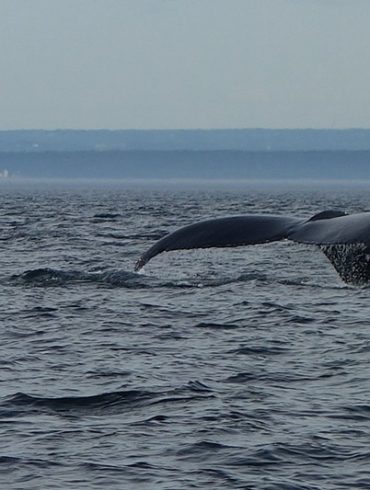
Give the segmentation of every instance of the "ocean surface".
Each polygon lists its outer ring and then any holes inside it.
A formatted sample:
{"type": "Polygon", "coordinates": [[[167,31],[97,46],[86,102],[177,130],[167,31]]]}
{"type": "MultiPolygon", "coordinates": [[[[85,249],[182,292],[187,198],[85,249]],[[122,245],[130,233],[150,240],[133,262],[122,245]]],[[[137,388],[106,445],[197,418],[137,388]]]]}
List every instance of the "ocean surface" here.
{"type": "Polygon", "coordinates": [[[133,273],[135,261],[157,239],[183,225],[206,218],[251,213],[277,213],[306,217],[326,209],[342,209],[349,212],[370,210],[370,185],[240,182],[218,184],[168,183],[19,182],[10,179],[0,183],[1,222],[0,369],[0,489],[142,489],[179,490],[198,489],[329,490],[370,488],[370,289],[345,286],[320,250],[312,247],[286,242],[244,248],[172,252],[155,257],[140,273],[133,273]]]}

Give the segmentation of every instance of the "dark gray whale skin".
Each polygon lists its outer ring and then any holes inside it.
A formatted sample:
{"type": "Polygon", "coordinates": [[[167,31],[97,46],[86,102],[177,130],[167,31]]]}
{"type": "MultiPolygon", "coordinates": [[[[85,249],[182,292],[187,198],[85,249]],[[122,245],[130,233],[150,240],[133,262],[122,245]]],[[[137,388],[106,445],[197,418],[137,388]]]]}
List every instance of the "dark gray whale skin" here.
{"type": "Polygon", "coordinates": [[[340,275],[347,282],[351,282],[351,272],[348,268],[353,269],[355,259],[357,269],[361,269],[361,279],[355,277],[353,282],[362,283],[370,281],[370,212],[347,215],[341,211],[328,210],[317,214],[308,219],[304,219],[277,215],[247,215],[213,219],[189,225],[179,229],[159,240],[142,255],[135,265],[135,270],[140,270],[147,262],[160,253],[169,251],[201,248],[226,247],[234,247],[272,242],[287,239],[300,243],[311,244],[320,246],[340,275]],[[342,275],[343,266],[348,270],[342,275]],[[356,247],[356,254],[352,253],[356,247]]]}

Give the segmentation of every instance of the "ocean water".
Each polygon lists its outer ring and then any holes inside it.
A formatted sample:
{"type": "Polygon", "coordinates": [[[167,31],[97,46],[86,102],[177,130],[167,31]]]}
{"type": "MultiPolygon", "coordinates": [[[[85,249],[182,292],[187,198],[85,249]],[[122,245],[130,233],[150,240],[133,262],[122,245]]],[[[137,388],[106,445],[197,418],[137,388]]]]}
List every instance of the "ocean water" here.
{"type": "Polygon", "coordinates": [[[15,489],[253,489],[370,489],[370,289],[345,286],[323,254],[317,248],[285,242],[245,248],[172,252],[155,257],[140,274],[133,272],[135,261],[155,240],[178,227],[205,218],[251,213],[278,213],[306,217],[325,209],[343,209],[349,212],[370,210],[370,186],[234,183],[215,184],[63,183],[1,181],[0,185],[1,220],[0,371],[0,488],[15,489]]]}

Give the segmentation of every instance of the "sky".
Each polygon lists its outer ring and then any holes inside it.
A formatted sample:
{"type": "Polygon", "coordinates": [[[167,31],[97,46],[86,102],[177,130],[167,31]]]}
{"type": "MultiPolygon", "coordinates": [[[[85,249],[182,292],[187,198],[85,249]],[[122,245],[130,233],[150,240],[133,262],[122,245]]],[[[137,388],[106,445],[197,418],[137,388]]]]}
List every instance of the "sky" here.
{"type": "Polygon", "coordinates": [[[169,129],[214,128],[370,128],[370,0],[0,0],[0,129],[169,129]]]}

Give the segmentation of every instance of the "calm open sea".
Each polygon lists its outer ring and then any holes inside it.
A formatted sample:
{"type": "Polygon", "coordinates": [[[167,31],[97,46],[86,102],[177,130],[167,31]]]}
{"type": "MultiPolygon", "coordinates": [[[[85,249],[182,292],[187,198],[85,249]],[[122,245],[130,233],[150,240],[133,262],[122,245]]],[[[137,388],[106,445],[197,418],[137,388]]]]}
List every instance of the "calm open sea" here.
{"type": "Polygon", "coordinates": [[[159,489],[163,490],[214,489],[370,489],[370,289],[345,286],[319,249],[287,242],[244,248],[177,252],[159,255],[139,275],[132,271],[138,256],[165,233],[200,219],[250,213],[278,213],[306,217],[330,207],[350,212],[370,210],[370,185],[353,186],[243,183],[206,184],[88,183],[17,182],[10,180],[0,183],[1,220],[0,371],[0,489],[159,489]]]}

